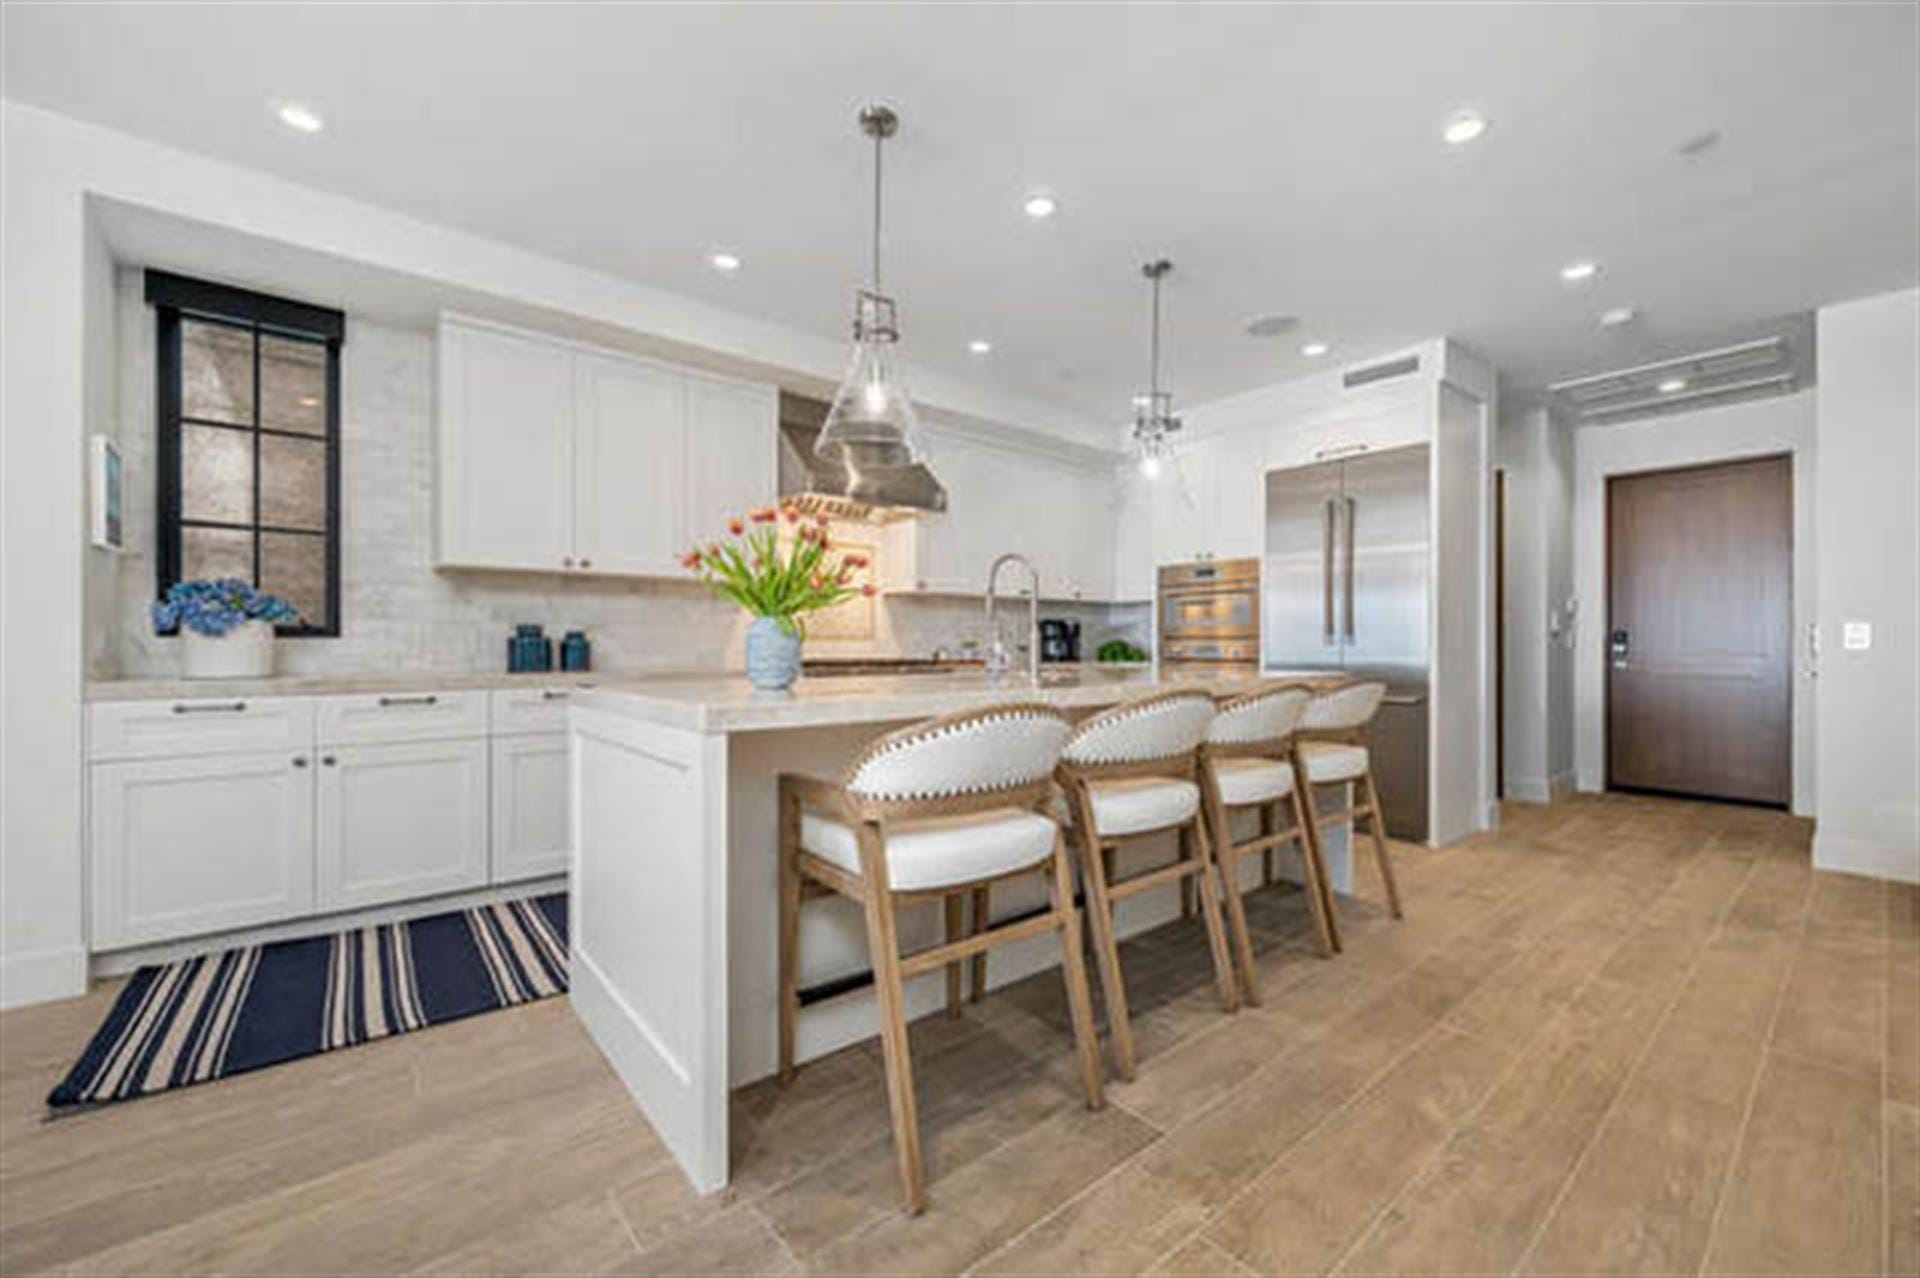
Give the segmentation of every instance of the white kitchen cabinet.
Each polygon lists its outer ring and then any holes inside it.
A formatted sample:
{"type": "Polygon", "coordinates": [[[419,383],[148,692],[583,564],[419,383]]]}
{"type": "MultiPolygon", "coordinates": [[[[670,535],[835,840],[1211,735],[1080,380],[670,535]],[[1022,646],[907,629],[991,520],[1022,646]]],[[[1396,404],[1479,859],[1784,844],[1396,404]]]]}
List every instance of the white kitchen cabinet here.
{"type": "Polygon", "coordinates": [[[320,745],[378,744],[482,736],[489,730],[488,694],[479,690],[342,694],[315,698],[314,720],[320,745]]]}
{"type": "Polygon", "coordinates": [[[1385,389],[1371,395],[1357,396],[1314,415],[1279,425],[1267,433],[1264,456],[1268,470],[1290,469],[1430,441],[1432,435],[1431,406],[1421,391],[1431,392],[1423,385],[1385,389]]]}
{"type": "Polygon", "coordinates": [[[314,708],[310,698],[213,696],[176,699],[90,703],[87,718],[87,750],[90,761],[142,758],[173,758],[186,755],[257,752],[303,753],[314,741],[314,708]]]}
{"type": "MultiPolygon", "coordinates": [[[[993,560],[1012,550],[1028,555],[1038,569],[1043,599],[1103,601],[1111,595],[1113,584],[1112,552],[1113,486],[1108,468],[1079,466],[1070,461],[998,443],[929,432],[930,466],[948,493],[948,511],[922,516],[888,531],[890,565],[883,585],[893,591],[984,595],[993,560]]],[[[1025,586],[1011,577],[1002,582],[1010,591],[1025,586]]]]}
{"type": "Polygon", "coordinates": [[[1155,491],[1144,476],[1129,468],[1115,479],[1118,491],[1112,548],[1112,599],[1120,602],[1151,601],[1155,592],[1155,558],[1153,538],[1153,507],[1155,491]]]}
{"type": "Polygon", "coordinates": [[[488,742],[483,738],[390,744],[322,747],[317,771],[316,876],[315,904],[322,911],[350,909],[485,885],[489,872],[488,742]]]}
{"type": "Polygon", "coordinates": [[[680,576],[679,556],[693,541],[718,535],[727,515],[773,501],[777,487],[777,391],[772,387],[733,381],[630,355],[447,316],[440,326],[441,372],[435,497],[438,511],[437,563],[446,566],[633,576],[680,576]]]}
{"type": "Polygon", "coordinates": [[[491,741],[491,882],[503,883],[568,872],[570,858],[568,771],[569,741],[563,732],[499,737],[491,741]]]}
{"type": "Polygon", "coordinates": [[[574,385],[573,352],[564,346],[489,328],[448,323],[441,327],[439,350],[439,428],[437,446],[438,561],[443,565],[561,571],[573,555],[574,463],[573,453],[574,385]]]}
{"type": "Polygon", "coordinates": [[[620,575],[674,575],[687,542],[687,441],[684,379],[675,371],[648,363],[581,353],[575,357],[574,488],[571,568],[620,575]]]}
{"type": "Polygon", "coordinates": [[[299,749],[96,763],[90,770],[89,840],[92,906],[92,948],[100,950],[270,922],[310,912],[314,903],[314,770],[311,750],[299,749]]]}
{"type": "Polygon", "coordinates": [[[728,517],[738,517],[755,507],[773,504],[777,495],[777,447],[778,393],[770,387],[689,375],[686,380],[686,492],[685,533],[682,545],[705,542],[722,534],[728,517]]]}

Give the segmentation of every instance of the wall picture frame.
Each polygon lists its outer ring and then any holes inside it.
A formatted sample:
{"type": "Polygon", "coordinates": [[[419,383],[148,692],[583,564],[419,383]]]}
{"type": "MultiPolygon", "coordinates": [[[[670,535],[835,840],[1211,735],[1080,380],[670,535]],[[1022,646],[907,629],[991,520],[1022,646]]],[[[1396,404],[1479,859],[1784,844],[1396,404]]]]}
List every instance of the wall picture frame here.
{"type": "Polygon", "coordinates": [[[113,552],[124,551],[124,495],[125,483],[123,459],[116,443],[105,434],[94,434],[90,442],[90,509],[91,545],[113,552]]]}

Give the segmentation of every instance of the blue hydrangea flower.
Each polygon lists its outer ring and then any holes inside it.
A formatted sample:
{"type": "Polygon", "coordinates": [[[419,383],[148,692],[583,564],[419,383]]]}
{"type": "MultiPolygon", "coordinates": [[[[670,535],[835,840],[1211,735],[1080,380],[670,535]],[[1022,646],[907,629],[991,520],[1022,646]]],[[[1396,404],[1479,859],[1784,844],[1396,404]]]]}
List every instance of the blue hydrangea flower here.
{"type": "Polygon", "coordinates": [[[182,625],[199,634],[217,637],[252,619],[277,624],[298,620],[298,611],[280,597],[260,591],[248,581],[232,577],[223,579],[182,581],[170,587],[165,598],[152,606],[152,620],[157,632],[172,633],[182,625]]]}

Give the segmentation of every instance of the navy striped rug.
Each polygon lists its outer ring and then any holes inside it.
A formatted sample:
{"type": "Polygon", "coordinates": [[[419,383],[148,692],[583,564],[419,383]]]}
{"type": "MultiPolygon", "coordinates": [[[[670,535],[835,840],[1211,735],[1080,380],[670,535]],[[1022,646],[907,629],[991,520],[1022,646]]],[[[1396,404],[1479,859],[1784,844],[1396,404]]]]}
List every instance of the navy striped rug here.
{"type": "Polygon", "coordinates": [[[225,951],[135,971],[74,1068],[47,1098],[54,1109],[129,1099],[243,1072],[565,992],[567,988],[567,895],[558,893],[409,921],[225,951]]]}

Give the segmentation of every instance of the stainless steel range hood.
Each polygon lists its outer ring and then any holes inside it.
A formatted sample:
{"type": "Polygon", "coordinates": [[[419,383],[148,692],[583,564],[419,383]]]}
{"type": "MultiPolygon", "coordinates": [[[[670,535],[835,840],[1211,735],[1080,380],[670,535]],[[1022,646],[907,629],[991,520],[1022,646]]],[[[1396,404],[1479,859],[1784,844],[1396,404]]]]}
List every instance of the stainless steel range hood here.
{"type": "Polygon", "coordinates": [[[780,450],[778,480],[780,498],[803,509],[853,521],[882,523],[947,509],[947,492],[923,464],[854,477],[844,467],[825,462],[815,454],[814,446],[829,410],[827,403],[783,392],[779,399],[780,450]]]}

